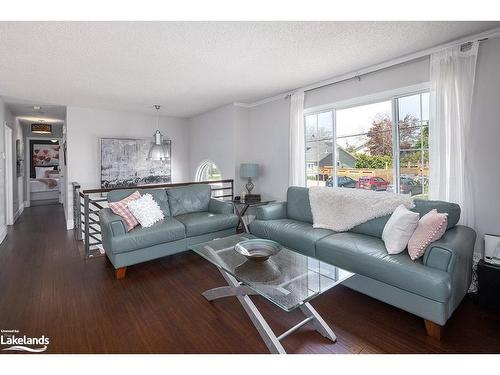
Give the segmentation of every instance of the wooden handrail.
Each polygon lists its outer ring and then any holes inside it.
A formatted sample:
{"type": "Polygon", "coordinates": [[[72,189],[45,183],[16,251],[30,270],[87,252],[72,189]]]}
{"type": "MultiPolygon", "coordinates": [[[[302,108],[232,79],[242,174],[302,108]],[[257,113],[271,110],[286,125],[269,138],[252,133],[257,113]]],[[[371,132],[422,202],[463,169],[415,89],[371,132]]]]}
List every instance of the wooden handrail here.
{"type": "Polygon", "coordinates": [[[104,193],[116,190],[135,189],[152,189],[159,188],[176,187],[192,185],[201,184],[229,183],[234,181],[231,179],[226,179],[224,180],[203,181],[199,182],[187,182],[181,183],[161,184],[139,185],[130,186],[110,188],[88,189],[82,191],[83,194],[104,193]]]}

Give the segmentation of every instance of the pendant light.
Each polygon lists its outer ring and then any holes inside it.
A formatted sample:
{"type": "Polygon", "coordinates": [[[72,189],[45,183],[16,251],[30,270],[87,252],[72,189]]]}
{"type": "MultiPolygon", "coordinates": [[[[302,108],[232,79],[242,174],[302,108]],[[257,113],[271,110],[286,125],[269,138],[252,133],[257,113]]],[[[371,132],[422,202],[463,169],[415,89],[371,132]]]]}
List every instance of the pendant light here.
{"type": "MultiPolygon", "coordinates": [[[[168,159],[169,155],[167,147],[162,142],[162,135],[159,130],[158,129],[152,137],[154,137],[154,143],[149,152],[147,160],[160,161],[165,161],[168,159]]],[[[157,129],[159,128],[159,120],[160,114],[159,116],[160,105],[156,105],[152,106],[157,110],[157,129]]]]}

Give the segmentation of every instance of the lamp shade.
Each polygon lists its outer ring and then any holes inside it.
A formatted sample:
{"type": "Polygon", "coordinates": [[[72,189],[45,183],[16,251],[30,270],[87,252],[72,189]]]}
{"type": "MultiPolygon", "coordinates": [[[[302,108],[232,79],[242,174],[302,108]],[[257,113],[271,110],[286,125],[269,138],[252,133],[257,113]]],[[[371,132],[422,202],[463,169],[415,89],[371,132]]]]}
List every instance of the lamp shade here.
{"type": "Polygon", "coordinates": [[[155,137],[155,141],[149,152],[147,160],[160,161],[164,161],[168,159],[169,155],[169,153],[167,147],[162,143],[161,138],[161,133],[157,130],[154,136],[155,137]]]}
{"type": "Polygon", "coordinates": [[[258,164],[252,164],[242,163],[244,164],[240,164],[240,177],[245,178],[253,178],[258,176],[258,172],[259,166],[258,164]]]}

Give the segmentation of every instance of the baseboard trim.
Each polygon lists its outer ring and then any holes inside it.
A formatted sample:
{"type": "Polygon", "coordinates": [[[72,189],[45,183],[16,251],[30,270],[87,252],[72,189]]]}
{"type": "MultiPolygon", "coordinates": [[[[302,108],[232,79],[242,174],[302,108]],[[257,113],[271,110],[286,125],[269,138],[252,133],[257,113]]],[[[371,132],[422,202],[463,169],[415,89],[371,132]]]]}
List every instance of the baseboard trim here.
{"type": "Polygon", "coordinates": [[[7,226],[5,225],[0,228],[0,243],[2,243],[6,237],[7,235],[7,226]]]}
{"type": "Polygon", "coordinates": [[[20,207],[18,209],[14,215],[14,223],[15,223],[22,213],[23,213],[25,205],[23,204],[25,203],[21,203],[20,207]]]}
{"type": "Polygon", "coordinates": [[[71,230],[74,229],[74,220],[72,219],[68,219],[66,222],[67,230],[71,230]]]}
{"type": "Polygon", "coordinates": [[[30,201],[28,200],[26,201],[24,201],[24,207],[27,208],[25,207],[30,207],[30,201]]]}

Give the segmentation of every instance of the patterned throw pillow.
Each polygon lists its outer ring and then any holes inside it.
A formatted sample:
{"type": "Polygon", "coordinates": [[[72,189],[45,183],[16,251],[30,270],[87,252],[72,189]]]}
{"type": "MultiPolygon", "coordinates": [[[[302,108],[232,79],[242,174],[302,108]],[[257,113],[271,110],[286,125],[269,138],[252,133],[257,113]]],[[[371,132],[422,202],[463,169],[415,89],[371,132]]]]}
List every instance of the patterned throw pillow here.
{"type": "Polygon", "coordinates": [[[155,223],[165,218],[157,202],[153,198],[151,194],[144,194],[141,198],[132,201],[128,203],[127,207],[141,225],[143,227],[150,227],[155,223]]]}
{"type": "Polygon", "coordinates": [[[127,204],[132,201],[142,198],[140,194],[137,190],[129,196],[117,202],[113,202],[108,204],[109,208],[116,214],[122,217],[126,224],[126,228],[127,232],[129,231],[139,224],[139,223],[127,207],[127,204]]]}
{"type": "Polygon", "coordinates": [[[433,209],[422,217],[419,221],[417,228],[410,239],[408,245],[408,251],[412,260],[415,260],[423,256],[427,247],[432,243],[440,239],[444,234],[447,228],[447,213],[438,213],[436,209],[433,209]]]}

